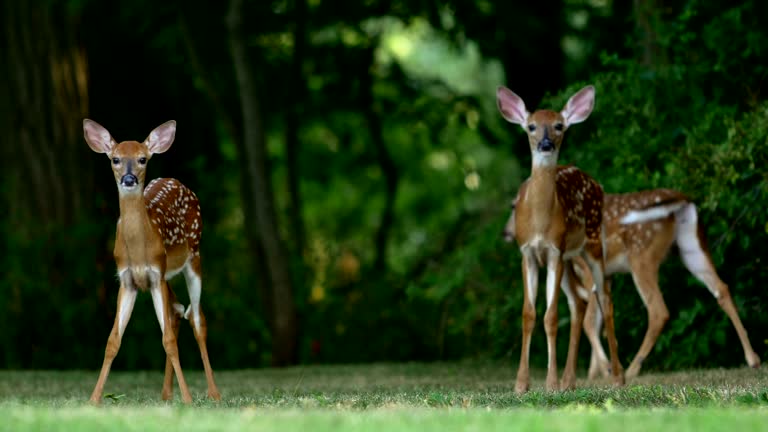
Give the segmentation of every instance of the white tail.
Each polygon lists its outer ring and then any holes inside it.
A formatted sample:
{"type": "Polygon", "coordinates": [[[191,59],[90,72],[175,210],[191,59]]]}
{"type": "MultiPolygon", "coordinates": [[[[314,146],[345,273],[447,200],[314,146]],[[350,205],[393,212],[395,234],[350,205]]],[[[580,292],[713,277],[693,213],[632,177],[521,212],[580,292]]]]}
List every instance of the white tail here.
{"type": "Polygon", "coordinates": [[[97,153],[106,153],[109,158],[118,189],[120,209],[114,252],[120,283],[117,311],[114,324],[108,340],[101,372],[90,399],[92,403],[99,404],[113,360],[119,349],[124,332],[130,318],[138,290],[150,291],[158,321],[163,335],[162,341],[167,357],[162,396],[166,400],[172,398],[173,372],[178,380],[183,402],[188,403],[192,400],[180,366],[177,343],[179,321],[182,315],[189,319],[199,346],[207,378],[209,397],[219,401],[220,395],[215,384],[206,346],[207,330],[205,318],[200,307],[201,284],[200,242],[202,227],[199,202],[194,193],[175,179],[155,179],[144,188],[147,163],[152,155],[168,151],[175,137],[176,123],[171,120],[153,130],[144,142],[130,141],[116,143],[109,132],[96,122],[86,119],[83,124],[86,143],[97,153]],[[191,303],[186,313],[166,281],[175,275],[184,272],[191,303]]]}
{"type": "MultiPolygon", "coordinates": [[[[514,231],[508,236],[516,239],[523,256],[523,270],[524,292],[522,350],[516,385],[518,394],[529,389],[529,354],[531,335],[535,321],[535,302],[537,291],[539,266],[545,265],[547,269],[546,294],[547,307],[544,319],[549,357],[546,386],[549,391],[558,389],[556,355],[557,310],[558,288],[562,282],[567,296],[572,318],[571,339],[566,366],[564,370],[562,388],[572,388],[575,382],[576,358],[583,314],[583,305],[569,288],[573,279],[571,267],[563,264],[575,256],[584,256],[594,276],[596,290],[606,312],[609,335],[613,336],[613,317],[610,293],[603,291],[602,211],[604,191],[596,181],[574,166],[558,166],[557,161],[564,134],[569,126],[586,120],[594,105],[594,87],[587,86],[572,96],[562,111],[538,110],[530,114],[521,98],[504,86],[497,89],[498,108],[504,118],[510,122],[522,126],[527,134],[533,162],[531,175],[521,188],[515,208],[514,231]],[[564,270],[569,276],[563,278],[564,270]]],[[[619,362],[615,340],[610,338],[616,385],[624,383],[619,362]]]]}
{"type": "Polygon", "coordinates": [[[620,221],[621,224],[627,224],[642,223],[664,218],[674,214],[686,206],[687,202],[679,202],[671,204],[661,205],[644,209],[638,209],[629,211],[620,221]]]}

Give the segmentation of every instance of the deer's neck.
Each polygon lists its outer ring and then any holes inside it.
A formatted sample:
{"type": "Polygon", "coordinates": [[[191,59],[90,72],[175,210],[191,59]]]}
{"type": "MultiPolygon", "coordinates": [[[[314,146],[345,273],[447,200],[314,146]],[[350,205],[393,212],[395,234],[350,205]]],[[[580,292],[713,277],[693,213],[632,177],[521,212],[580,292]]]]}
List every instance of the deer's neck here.
{"type": "Polygon", "coordinates": [[[121,245],[125,252],[129,267],[147,266],[149,265],[147,232],[150,232],[150,223],[146,208],[144,197],[142,192],[126,194],[120,196],[120,237],[121,245]]]}
{"type": "Polygon", "coordinates": [[[529,184],[526,191],[526,203],[532,215],[536,219],[548,220],[555,207],[556,199],[556,184],[557,166],[534,166],[531,173],[529,184]]]}

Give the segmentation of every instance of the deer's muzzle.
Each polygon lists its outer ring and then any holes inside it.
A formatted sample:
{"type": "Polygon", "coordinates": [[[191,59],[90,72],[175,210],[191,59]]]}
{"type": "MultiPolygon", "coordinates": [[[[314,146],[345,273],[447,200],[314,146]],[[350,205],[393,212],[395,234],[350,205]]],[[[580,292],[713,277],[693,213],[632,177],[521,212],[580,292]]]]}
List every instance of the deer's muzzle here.
{"type": "Polygon", "coordinates": [[[555,145],[549,138],[545,137],[538,143],[537,148],[537,150],[543,152],[551,152],[555,150],[555,145]]]}
{"type": "Polygon", "coordinates": [[[136,176],[132,174],[125,174],[121,179],[121,185],[128,188],[133,187],[138,184],[138,180],[136,176]]]}

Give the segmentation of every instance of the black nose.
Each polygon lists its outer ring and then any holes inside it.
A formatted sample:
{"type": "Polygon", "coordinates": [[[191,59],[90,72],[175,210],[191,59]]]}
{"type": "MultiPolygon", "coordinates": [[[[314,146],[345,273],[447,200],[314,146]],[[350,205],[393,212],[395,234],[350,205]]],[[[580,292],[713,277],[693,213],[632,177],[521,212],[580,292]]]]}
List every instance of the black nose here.
{"type": "Polygon", "coordinates": [[[138,182],[138,180],[136,176],[132,174],[127,174],[122,177],[121,182],[122,185],[127,187],[131,187],[135,186],[138,182]]]}
{"type": "Polygon", "coordinates": [[[555,147],[553,142],[549,139],[545,137],[539,142],[537,147],[539,151],[545,152],[549,152],[554,151],[555,147]]]}

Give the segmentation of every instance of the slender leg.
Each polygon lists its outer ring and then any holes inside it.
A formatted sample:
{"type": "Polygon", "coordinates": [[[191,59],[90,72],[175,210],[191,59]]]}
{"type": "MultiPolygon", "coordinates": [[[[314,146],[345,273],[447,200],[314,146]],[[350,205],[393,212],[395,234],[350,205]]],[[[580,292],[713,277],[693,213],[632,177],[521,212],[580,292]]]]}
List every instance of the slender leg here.
{"type": "Polygon", "coordinates": [[[590,350],[590,360],[588,370],[587,379],[592,380],[596,379],[601,372],[600,367],[598,356],[596,350],[593,346],[590,350]]]}
{"type": "Polygon", "coordinates": [[[121,283],[118,294],[117,307],[117,312],[113,326],[107,342],[103,363],[100,374],[94,389],[90,398],[90,402],[94,404],[100,404],[105,384],[113,361],[120,348],[122,336],[129,321],[135,302],[137,291],[130,281],[131,276],[127,273],[121,274],[121,283]]]}
{"type": "Polygon", "coordinates": [[[602,314],[605,321],[611,364],[611,369],[612,379],[615,386],[623,386],[625,383],[624,373],[618,355],[618,346],[615,334],[613,311],[613,303],[609,285],[604,284],[604,265],[601,253],[593,257],[588,253],[585,258],[590,268],[594,281],[594,290],[597,294],[599,302],[602,307],[602,314]]]}
{"type": "Polygon", "coordinates": [[[163,337],[163,344],[166,354],[170,359],[177,379],[182,397],[183,403],[191,403],[192,399],[181,369],[178,353],[178,349],[176,337],[172,328],[172,306],[168,286],[161,274],[150,272],[152,281],[151,290],[152,299],[161,329],[163,337]]]}
{"type": "MultiPolygon", "coordinates": [[[[588,379],[592,380],[596,378],[600,375],[606,379],[610,374],[610,363],[602,345],[600,335],[602,328],[602,318],[598,306],[598,300],[596,294],[591,294],[586,309],[583,328],[591,347],[591,353],[590,364],[588,372],[588,379]]],[[[605,278],[605,286],[610,288],[611,278],[605,278]]]]}
{"type": "MultiPolygon", "coordinates": [[[[574,273],[578,278],[579,283],[576,285],[575,290],[581,300],[587,302],[587,307],[584,319],[583,328],[591,347],[591,352],[588,379],[593,380],[600,374],[607,378],[610,374],[609,370],[610,368],[608,358],[602,346],[600,336],[600,332],[602,328],[602,318],[600,314],[596,295],[590,290],[584,287],[594,287],[594,279],[585,260],[581,256],[577,256],[572,259],[574,273]]],[[[604,284],[610,284],[610,278],[606,277],[604,284]]]]}
{"type": "Polygon", "coordinates": [[[561,389],[568,390],[575,388],[576,370],[579,343],[582,329],[581,329],[584,316],[584,302],[576,293],[575,288],[577,285],[577,281],[572,262],[568,262],[565,266],[565,274],[562,281],[562,287],[567,298],[571,320],[568,354],[561,382],[561,389]]]}
{"type": "Polygon", "coordinates": [[[716,271],[710,255],[707,251],[704,242],[704,235],[702,227],[698,223],[698,216],[695,205],[690,204],[681,211],[676,220],[677,226],[677,232],[676,239],[681,256],[686,267],[704,284],[718,301],[720,306],[730,319],[737,333],[743,348],[745,359],[749,366],[756,368],[760,366],[760,358],[753,350],[746,331],[740,319],[736,308],[732,300],[728,287],[719,277],[716,271]]]}
{"type": "Polygon", "coordinates": [[[723,283],[717,287],[718,293],[716,297],[720,306],[730,319],[736,331],[742,345],[746,361],[749,366],[753,368],[759,368],[761,364],[760,358],[753,350],[749,340],[747,332],[740,319],[735,305],[732,299],[727,285],[723,283]]]}
{"type": "Polygon", "coordinates": [[[546,299],[547,306],[544,318],[544,325],[547,338],[548,356],[548,366],[546,382],[546,389],[549,391],[555,391],[559,390],[558,379],[556,349],[556,344],[558,320],[558,309],[557,311],[559,289],[562,283],[563,267],[563,262],[559,254],[549,252],[547,260],[546,299]]]}
{"type": "Polygon", "coordinates": [[[528,254],[524,254],[522,262],[524,285],[525,285],[523,310],[522,315],[522,345],[520,362],[517,376],[515,389],[518,394],[526,392],[529,388],[530,383],[529,368],[529,357],[531,337],[536,318],[535,303],[537,291],[538,277],[538,266],[535,258],[528,254]]]}
{"type": "MultiPolygon", "coordinates": [[[[708,289],[712,292],[722,310],[726,313],[737,333],[743,349],[746,362],[750,367],[759,368],[761,363],[759,356],[755,352],[752,347],[749,339],[748,334],[741,321],[727,285],[720,280],[715,273],[716,282],[712,281],[707,285],[708,289]]],[[[706,280],[697,274],[695,275],[701,280],[706,280]]]]}
{"type": "MultiPolygon", "coordinates": [[[[177,340],[178,340],[178,336],[180,321],[183,316],[184,309],[182,305],[178,303],[174,291],[169,287],[170,300],[173,307],[171,315],[171,328],[177,340]]],[[[172,399],[173,393],[173,367],[170,356],[166,355],[166,364],[162,392],[161,394],[162,400],[168,400],[172,399]]]]}
{"type": "Polygon", "coordinates": [[[636,256],[630,263],[634,283],[646,307],[648,316],[648,327],[641,346],[626,372],[626,378],[632,378],[638,376],[643,362],[652,350],[662,330],[669,318],[669,313],[658,285],[658,263],[644,257],[636,256]]]}
{"type": "Polygon", "coordinates": [[[213,372],[209,359],[207,348],[207,326],[205,317],[200,306],[201,288],[201,275],[200,256],[195,256],[185,268],[184,273],[189,293],[190,301],[190,305],[184,316],[189,320],[199,347],[205,371],[208,388],[208,397],[217,401],[221,399],[220,393],[215,383],[213,372]]]}

